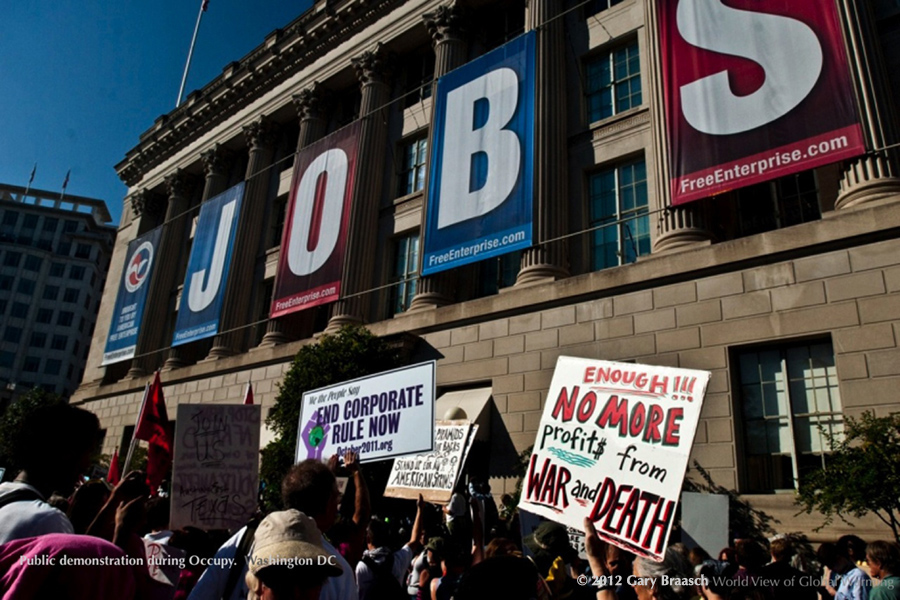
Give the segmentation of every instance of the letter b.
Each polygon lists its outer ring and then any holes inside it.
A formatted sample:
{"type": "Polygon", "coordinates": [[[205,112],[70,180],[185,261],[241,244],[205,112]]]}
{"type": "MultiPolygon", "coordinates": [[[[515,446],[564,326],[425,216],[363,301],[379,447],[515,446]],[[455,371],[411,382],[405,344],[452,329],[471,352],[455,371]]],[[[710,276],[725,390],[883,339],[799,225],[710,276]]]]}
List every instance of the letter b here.
{"type": "Polygon", "coordinates": [[[519,101],[518,77],[512,69],[503,67],[487,73],[447,93],[444,127],[443,154],[441,166],[440,202],[438,212],[437,228],[441,229],[489,213],[506,200],[518,181],[521,168],[521,143],[516,133],[505,129],[515,113],[519,101]],[[481,189],[469,190],[472,171],[472,156],[482,152],[487,158],[487,177],[481,189]],[[489,107],[487,120],[482,127],[474,128],[475,108],[477,100],[487,100],[489,107]]]}

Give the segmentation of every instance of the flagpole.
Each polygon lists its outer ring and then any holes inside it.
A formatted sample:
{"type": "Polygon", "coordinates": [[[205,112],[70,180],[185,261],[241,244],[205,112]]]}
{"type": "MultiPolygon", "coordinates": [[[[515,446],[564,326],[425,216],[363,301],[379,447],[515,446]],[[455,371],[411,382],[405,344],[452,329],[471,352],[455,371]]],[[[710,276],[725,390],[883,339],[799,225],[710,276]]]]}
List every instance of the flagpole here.
{"type": "Polygon", "coordinates": [[[149,395],[150,384],[148,382],[145,386],[145,392],[143,398],[137,417],[125,462],[121,468],[121,472],[123,476],[128,473],[128,469],[130,465],[137,440],[135,436],[139,423],[142,414],[149,395]]]}
{"type": "Polygon", "coordinates": [[[35,163],[32,170],[28,183],[25,190],[24,196],[26,199],[28,195],[30,190],[30,187],[34,179],[36,171],[36,163],[35,163]]]}
{"type": "Polygon", "coordinates": [[[200,10],[199,10],[186,63],[176,103],[176,109],[181,105],[187,78],[192,60],[192,56],[194,49],[200,25],[206,2],[206,0],[202,0],[200,10]]]}
{"type": "Polygon", "coordinates": [[[63,202],[65,196],[66,190],[68,184],[71,171],[71,169],[70,168],[67,172],[62,188],[62,189],[59,202],[63,202]]]}

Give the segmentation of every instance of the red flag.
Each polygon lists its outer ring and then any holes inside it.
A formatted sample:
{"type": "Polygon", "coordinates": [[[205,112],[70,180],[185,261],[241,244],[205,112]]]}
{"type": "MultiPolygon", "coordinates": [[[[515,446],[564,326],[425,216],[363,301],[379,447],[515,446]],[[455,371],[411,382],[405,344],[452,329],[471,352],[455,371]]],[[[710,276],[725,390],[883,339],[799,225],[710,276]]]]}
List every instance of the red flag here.
{"type": "Polygon", "coordinates": [[[202,4],[201,8],[203,12],[206,12],[208,10],[209,0],[202,0],[202,4]]]}
{"type": "Polygon", "coordinates": [[[118,484],[120,480],[120,469],[117,449],[116,449],[110,463],[109,470],[107,476],[107,481],[109,484],[114,486],[118,484]]]}
{"type": "Polygon", "coordinates": [[[144,404],[134,435],[135,439],[149,441],[148,455],[147,482],[153,495],[167,473],[172,463],[172,437],[170,433],[166,407],[158,370],[149,389],[147,400],[144,404]]]}
{"type": "Polygon", "coordinates": [[[252,383],[248,382],[248,383],[243,404],[246,405],[254,405],[254,398],[252,386],[252,383]]]}

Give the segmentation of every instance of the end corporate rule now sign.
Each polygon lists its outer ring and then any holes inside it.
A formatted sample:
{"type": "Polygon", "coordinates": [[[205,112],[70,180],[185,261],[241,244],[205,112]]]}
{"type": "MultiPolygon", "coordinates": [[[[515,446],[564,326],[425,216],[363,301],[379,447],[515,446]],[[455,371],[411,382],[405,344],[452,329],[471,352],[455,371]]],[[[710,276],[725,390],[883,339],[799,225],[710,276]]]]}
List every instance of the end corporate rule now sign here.
{"type": "Polygon", "coordinates": [[[731,0],[726,4],[721,0],[658,0],[660,32],[673,204],[683,203],[864,154],[865,145],[854,98],[848,62],[834,0],[731,0]]]}
{"type": "Polygon", "coordinates": [[[335,454],[342,455],[348,451],[358,452],[360,463],[434,450],[435,360],[415,365],[393,370],[304,393],[302,400],[296,454],[296,462],[308,459],[324,460],[335,454]]]}
{"type": "Polygon", "coordinates": [[[594,522],[599,535],[608,542],[641,556],[661,560],[666,547],[710,374],[700,371],[566,357],[559,357],[526,473],[520,508],[580,530],[586,516],[594,522]]]}

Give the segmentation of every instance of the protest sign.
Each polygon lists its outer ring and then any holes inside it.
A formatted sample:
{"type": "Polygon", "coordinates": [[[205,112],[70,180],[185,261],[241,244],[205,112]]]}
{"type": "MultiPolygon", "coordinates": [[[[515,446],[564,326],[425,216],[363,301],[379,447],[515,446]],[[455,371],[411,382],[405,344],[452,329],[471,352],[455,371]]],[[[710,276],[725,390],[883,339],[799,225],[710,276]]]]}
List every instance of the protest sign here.
{"type": "Polygon", "coordinates": [[[384,494],[387,497],[417,499],[420,492],[428,502],[445,503],[449,502],[472,441],[476,435],[478,426],[465,421],[439,421],[435,426],[434,452],[412,455],[395,459],[384,494]]]}
{"type": "Polygon", "coordinates": [[[710,374],[700,371],[566,357],[560,357],[555,370],[524,482],[520,508],[580,530],[585,517],[590,517],[603,539],[641,556],[661,561],[666,546],[710,374]]]}
{"type": "Polygon", "coordinates": [[[689,548],[700,547],[707,551],[711,556],[716,556],[720,549],[729,546],[729,496],[725,494],[713,494],[686,492],[681,493],[681,516],[682,540],[689,548]]]}
{"type": "Polygon", "coordinates": [[[433,450],[435,361],[424,363],[388,371],[308,392],[303,394],[298,431],[296,462],[308,459],[324,460],[334,454],[342,455],[348,451],[358,452],[361,463],[433,450]]]}
{"type": "Polygon", "coordinates": [[[182,569],[186,562],[186,552],[181,549],[144,538],[141,538],[144,544],[147,569],[150,578],[163,585],[153,585],[148,588],[149,597],[153,600],[171,600],[175,595],[180,578],[182,569]]]}
{"type": "Polygon", "coordinates": [[[180,404],[178,408],[176,426],[170,528],[175,529],[191,526],[207,529],[233,529],[244,525],[257,509],[259,470],[259,446],[261,405],[200,405],[180,404]]]}

